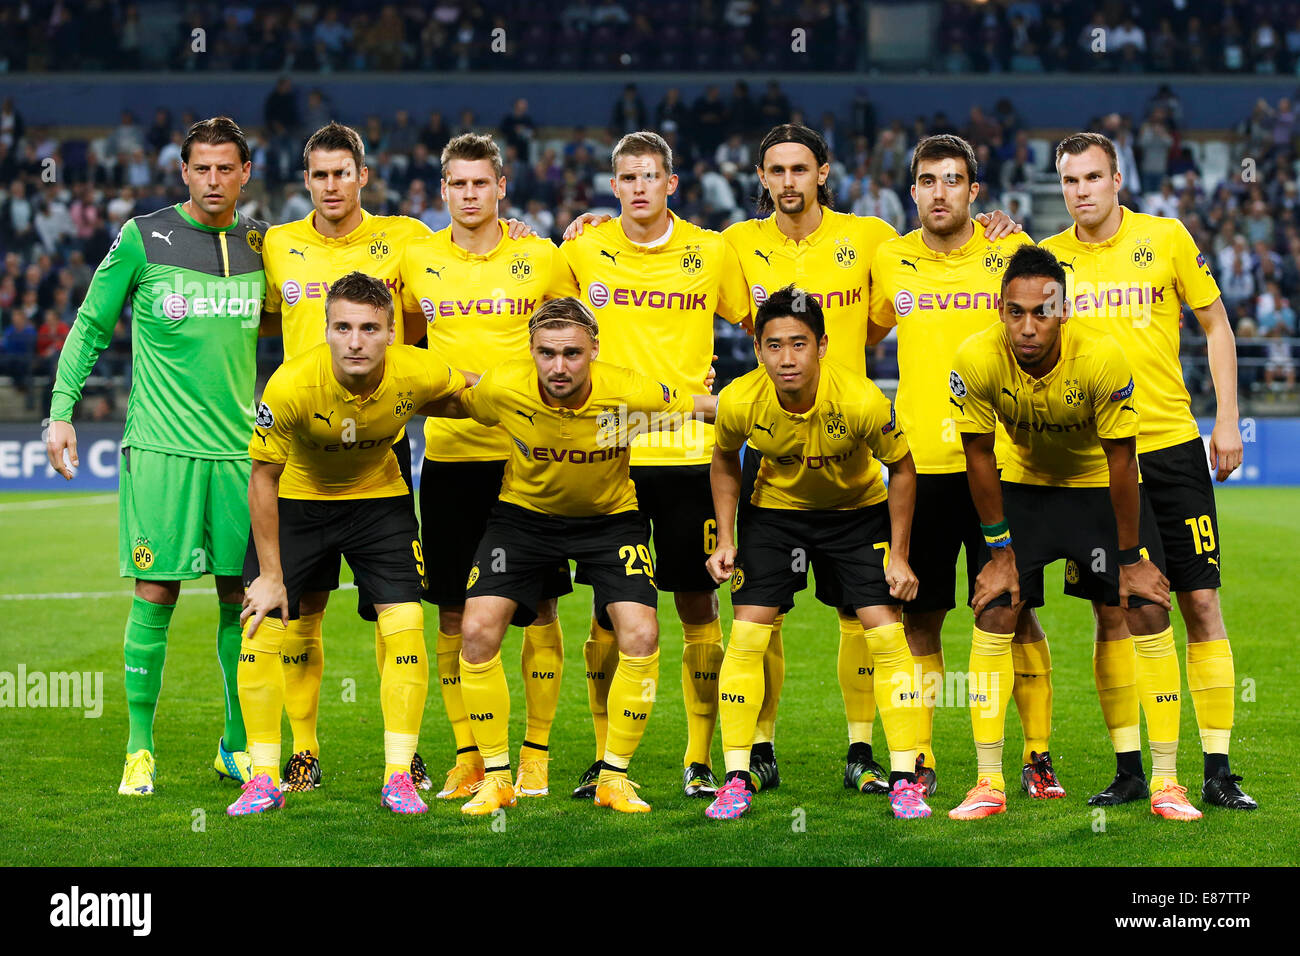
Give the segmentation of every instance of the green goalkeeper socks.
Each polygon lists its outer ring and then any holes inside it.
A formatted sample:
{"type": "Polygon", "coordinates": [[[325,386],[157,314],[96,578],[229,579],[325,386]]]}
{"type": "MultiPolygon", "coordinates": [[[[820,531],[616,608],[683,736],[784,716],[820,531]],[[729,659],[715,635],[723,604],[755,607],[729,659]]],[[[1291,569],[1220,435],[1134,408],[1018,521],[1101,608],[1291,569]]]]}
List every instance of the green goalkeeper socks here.
{"type": "Polygon", "coordinates": [[[134,597],[125,633],[124,648],[124,680],[130,728],[127,752],[132,753],[142,749],[154,752],[153,723],[162,681],[162,674],[166,653],[167,631],[175,605],[159,605],[134,597]]]}
{"type": "Polygon", "coordinates": [[[240,617],[242,604],[219,602],[219,624],[217,634],[217,650],[223,678],[225,709],[225,718],[222,741],[229,752],[246,750],[246,734],[238,695],[237,682],[238,661],[242,637],[240,617]]]}

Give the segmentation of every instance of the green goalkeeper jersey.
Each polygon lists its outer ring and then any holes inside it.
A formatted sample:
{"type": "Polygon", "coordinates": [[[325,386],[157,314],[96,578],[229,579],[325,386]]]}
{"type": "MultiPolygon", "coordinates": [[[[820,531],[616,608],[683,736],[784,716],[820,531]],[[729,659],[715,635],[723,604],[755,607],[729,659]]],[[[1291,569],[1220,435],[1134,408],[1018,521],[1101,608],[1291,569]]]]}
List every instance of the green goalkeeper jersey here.
{"type": "Polygon", "coordinates": [[[231,226],[220,229],[200,225],[178,205],[128,220],[94,275],[59,360],[50,419],[67,422],[100,353],[107,347],[126,303],[131,309],[133,376],[122,446],[206,459],[246,459],[254,405],[257,339],[265,285],[261,251],[267,224],[237,216],[231,226]]]}

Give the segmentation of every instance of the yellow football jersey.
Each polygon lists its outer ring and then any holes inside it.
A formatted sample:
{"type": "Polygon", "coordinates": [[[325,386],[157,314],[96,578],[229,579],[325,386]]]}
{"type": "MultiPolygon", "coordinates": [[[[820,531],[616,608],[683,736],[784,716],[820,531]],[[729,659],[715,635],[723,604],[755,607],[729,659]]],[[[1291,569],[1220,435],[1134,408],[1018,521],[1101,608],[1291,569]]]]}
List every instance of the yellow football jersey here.
{"type": "MultiPolygon", "coordinates": [[[[1033,242],[1025,234],[1014,234],[992,243],[985,239],[983,227],[976,221],[971,239],[950,253],[935,252],[926,245],[919,229],[880,245],[871,266],[870,320],[883,328],[897,327],[899,385],[896,398],[899,418],[906,430],[918,473],[937,474],[965,472],[965,457],[950,401],[947,378],[958,347],[971,335],[999,320],[1001,279],[1008,259],[1018,246],[1033,242]]],[[[999,441],[999,456],[1005,449],[999,441]]]]}
{"type": "Polygon", "coordinates": [[[534,361],[530,358],[503,363],[490,369],[461,397],[472,417],[484,425],[504,427],[513,444],[502,484],[501,500],[544,514],[567,516],[607,515],[637,509],[636,491],[629,475],[628,436],[646,427],[652,415],[666,413],[687,416],[694,410],[693,397],[633,371],[596,360],[591,366],[592,390],[586,402],[578,409],[548,406],[541,398],[541,385],[534,361]]]}
{"type": "Polygon", "coordinates": [[[1110,473],[1100,439],[1132,438],[1138,434],[1139,419],[1134,400],[1134,383],[1129,363],[1118,343],[1111,337],[1067,322],[1061,326],[1061,352],[1056,366],[1042,378],[1031,378],[1018,365],[1004,324],[998,323],[968,338],[958,349],[949,378],[950,400],[961,433],[985,434],[996,431],[998,421],[1010,439],[1007,453],[998,459],[1003,481],[1063,487],[1107,487],[1110,473]]]}
{"type": "Polygon", "coordinates": [[[374,216],[363,211],[361,223],[345,237],[327,239],[313,227],[314,212],[301,220],[271,227],[264,238],[263,259],[267,279],[264,309],[269,312],[280,312],[285,361],[291,360],[325,341],[325,300],[330,282],[355,270],[386,281],[395,305],[396,344],[403,344],[400,266],[403,250],[409,242],[433,235],[421,221],[405,216],[374,216]]]}
{"type": "Polygon", "coordinates": [[[747,442],[763,456],[750,502],[758,507],[799,510],[854,510],[884,501],[887,495],[880,464],[901,460],[910,449],[890,401],[871,380],[831,361],[822,361],[815,403],[807,413],[797,414],[781,408],[775,387],[762,365],[730,383],[720,392],[715,432],[718,448],[731,453],[747,442]]]}
{"type": "Polygon", "coordinates": [[[438,353],[410,346],[391,346],[386,350],[384,374],[377,389],[364,400],[349,392],[334,375],[329,345],[322,344],[281,366],[269,379],[258,408],[248,454],[255,460],[286,464],[278,486],[280,498],[324,500],[391,497],[409,492],[391,448],[417,409],[466,387],[461,373],[449,367],[438,353]]]}
{"type": "Polygon", "coordinates": [[[1142,426],[1138,442],[1139,453],[1154,451],[1191,440],[1199,435],[1179,359],[1181,303],[1195,309],[1211,305],[1221,293],[1206,261],[1180,220],[1137,213],[1122,207],[1122,221],[1116,234],[1104,243],[1084,243],[1077,238],[1074,226],[1042,242],[1064,265],[1074,321],[1114,336],[1137,371],[1142,391],[1142,426]]]}
{"type": "MultiPolygon", "coordinates": [[[[741,321],[746,311],[744,280],[733,253],[720,234],[699,227],[670,213],[672,232],[666,243],[649,248],[628,240],[619,217],[584,231],[581,236],[559,247],[571,274],[565,295],[579,296],[593,310],[600,327],[600,361],[632,369],[686,395],[701,393],[713,353],[715,312],[732,322],[741,321]]],[[[683,465],[708,463],[713,448],[713,426],[694,421],[680,432],[642,435],[633,444],[632,463],[638,465],[683,465]]]]}
{"type": "Polygon", "coordinates": [[[782,234],[774,216],[735,223],[722,233],[737,255],[743,271],[748,294],[746,314],[751,316],[773,291],[792,283],[809,292],[823,309],[828,340],[827,357],[864,376],[866,372],[867,309],[869,296],[869,269],[878,245],[898,236],[890,224],[876,217],[862,217],[823,208],[821,224],[806,238],[797,242],[782,234]]]}
{"type": "MultiPolygon", "coordinates": [[[[508,239],[506,223],[501,222],[501,241],[486,255],[473,254],[453,242],[450,226],[423,240],[407,244],[401,259],[402,311],[425,315],[429,348],[454,359],[462,369],[481,374],[487,367],[528,356],[528,318],[545,299],[561,295],[569,279],[568,269],[553,243],[543,238],[508,239]]],[[[509,457],[511,444],[507,434],[502,428],[489,428],[469,419],[429,418],[425,422],[425,458],[436,461],[499,461],[509,457]]]]}

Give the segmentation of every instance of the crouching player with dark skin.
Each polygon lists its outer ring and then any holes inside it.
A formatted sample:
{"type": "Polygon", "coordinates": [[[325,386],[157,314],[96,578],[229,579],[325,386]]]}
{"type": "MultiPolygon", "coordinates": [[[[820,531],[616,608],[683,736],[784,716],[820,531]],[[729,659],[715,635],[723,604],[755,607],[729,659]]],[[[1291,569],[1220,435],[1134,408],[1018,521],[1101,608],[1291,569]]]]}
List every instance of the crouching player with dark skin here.
{"type": "Polygon", "coordinates": [[[258,409],[250,449],[252,468],[249,496],[253,541],[245,566],[244,632],[238,670],[239,695],[245,709],[254,777],[228,811],[231,816],[264,812],[285,805],[279,777],[284,679],[281,657],[286,622],[298,618],[302,598],[318,566],[345,558],[355,574],[361,618],[376,622],[385,647],[380,693],[384,724],[385,767],[380,802],[393,812],[407,814],[427,811],[409,775],[426,699],[429,673],[422,606],[424,567],[415,516],[392,446],[413,414],[460,416],[456,399],[467,379],[433,352],[411,346],[395,346],[394,304],[383,281],[354,271],[331,284],[326,298],[326,342],[287,362],[271,376],[258,409]]]}
{"type": "Polygon", "coordinates": [[[544,303],[529,320],[530,357],[492,367],[457,401],[480,424],[503,427],[513,443],[501,489],[470,569],[462,625],[461,688],[486,775],[461,811],[479,816],[516,804],[508,748],[509,692],[499,650],[509,624],[526,625],[534,620],[557,562],[574,560],[593,587],[596,615],[611,622],[619,654],[608,695],[608,731],[593,803],[625,813],[647,813],[652,807],[638,796],[627,771],[650,716],[659,675],[657,601],[654,565],[629,468],[628,441],[647,429],[673,429],[692,419],[712,423],[718,399],[708,395],[680,395],[668,386],[631,370],[598,362],[599,332],[595,317],[579,300],[565,297],[544,303]]]}
{"type": "Polygon", "coordinates": [[[1013,682],[1011,642],[1021,608],[1043,606],[1043,567],[1059,558],[1067,561],[1067,579],[1079,580],[1081,567],[1091,571],[1088,599],[1123,609],[1140,654],[1136,683],[1150,734],[1153,765],[1152,812],[1169,819],[1192,820],[1201,817],[1177,782],[1175,766],[1179,724],[1180,671],[1169,625],[1170,593],[1154,512],[1141,487],[1136,451],[1140,402],[1126,354],[1111,336],[1068,322],[1064,269],[1049,251],[1026,245],[1011,256],[1002,280],[1000,322],[968,338],[958,349],[949,385],[965,450],[968,481],[988,547],[972,599],[975,622],[969,668],[970,711],[977,756],[977,784],[948,816],[970,821],[1006,811],[1002,759],[1004,724],[1013,682]],[[1011,440],[1005,460],[994,458],[995,430],[1003,427],[1011,440]]]}
{"type": "Polygon", "coordinates": [[[719,676],[721,720],[726,779],[705,816],[732,820],[749,811],[756,788],[750,772],[751,747],[764,693],[763,659],[777,616],[792,608],[795,593],[806,588],[810,562],[819,578],[834,582],[842,604],[854,608],[874,658],[874,689],[890,752],[890,804],[896,818],[928,817],[931,813],[915,775],[920,688],[914,685],[914,664],[904,633],[900,605],[916,596],[918,581],[907,563],[917,475],[907,443],[890,402],[870,379],[824,359],[828,343],[822,308],[807,292],[789,285],[773,293],[755,313],[755,347],[761,366],[732,382],[720,393],[710,479],[718,523],[718,547],[705,564],[716,581],[731,580],[734,622],[719,676]],[[742,472],[738,451],[747,442],[763,456],[750,502],[735,533],[742,472]],[[889,466],[889,490],[883,480],[882,463],[889,466]]]}

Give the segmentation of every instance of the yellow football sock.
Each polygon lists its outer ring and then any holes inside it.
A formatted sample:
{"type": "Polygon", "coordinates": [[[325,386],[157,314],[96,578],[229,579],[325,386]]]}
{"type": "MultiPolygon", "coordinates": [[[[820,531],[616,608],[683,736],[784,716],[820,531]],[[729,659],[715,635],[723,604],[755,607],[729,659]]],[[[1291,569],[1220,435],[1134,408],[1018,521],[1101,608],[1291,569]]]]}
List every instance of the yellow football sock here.
{"type": "Polygon", "coordinates": [[[837,659],[837,672],[847,720],[849,744],[862,743],[870,745],[872,741],[876,703],[874,684],[874,668],[872,654],[862,625],[856,615],[846,616],[841,612],[837,612],[840,635],[837,659]]]}
{"type": "Polygon", "coordinates": [[[772,625],[771,635],[763,660],[764,689],[762,703],[757,720],[753,743],[774,743],[776,717],[785,677],[785,664],[782,635],[782,626],[785,615],[779,614],[772,625]]]}
{"type": "Polygon", "coordinates": [[[315,614],[303,616],[284,625],[285,632],[281,647],[284,693],[284,709],[288,716],[293,736],[293,753],[308,751],[319,757],[320,753],[317,731],[319,700],[323,670],[322,625],[324,610],[315,614]]]}
{"type": "Polygon", "coordinates": [[[416,750],[427,695],[429,670],[424,633],[424,618],[422,604],[415,602],[396,604],[379,614],[377,624],[388,656],[381,677],[380,696],[385,728],[385,782],[396,772],[409,772],[412,758],[416,750]]]}
{"type": "Polygon", "coordinates": [[[1137,661],[1132,637],[1116,641],[1099,641],[1094,644],[1093,670],[1102,712],[1116,753],[1140,752],[1140,707],[1137,689],[1137,661]]]}
{"type": "Polygon", "coordinates": [[[865,630],[864,634],[873,662],[875,690],[874,699],[879,708],[888,748],[892,772],[913,773],[915,769],[918,715],[920,711],[920,689],[915,686],[914,660],[907,645],[904,626],[901,621],[865,630]]]}
{"type": "Polygon", "coordinates": [[[1235,693],[1235,670],[1231,648],[1227,638],[1213,641],[1187,644],[1187,675],[1204,753],[1228,754],[1234,715],[1235,693]]]}
{"type": "Polygon", "coordinates": [[[242,638],[237,673],[237,682],[244,718],[250,756],[255,774],[267,773],[273,782],[280,781],[281,735],[281,715],[284,703],[284,686],[281,654],[286,628],[278,618],[264,618],[254,634],[246,627],[242,638]]]}
{"type": "Polygon", "coordinates": [[[1050,743],[1053,693],[1051,679],[1051,656],[1047,640],[1043,639],[1029,644],[1012,643],[1013,672],[1013,695],[1023,729],[1024,743],[1022,754],[1022,764],[1029,764],[1031,752],[1044,753],[1049,751],[1050,743]]]}
{"type": "Polygon", "coordinates": [[[682,766],[687,767],[696,762],[711,766],[711,747],[718,716],[718,687],[719,673],[724,654],[720,621],[716,617],[713,621],[703,624],[683,624],[684,637],[681,680],[686,712],[688,737],[682,766]]]}
{"type": "Polygon", "coordinates": [[[436,663],[444,709],[452,728],[457,754],[458,762],[480,759],[477,752],[473,734],[462,695],[460,671],[460,656],[462,637],[461,633],[449,634],[438,630],[436,640],[436,663]]]}
{"type": "Polygon", "coordinates": [[[968,703],[971,713],[972,730],[977,752],[977,778],[989,778],[995,790],[1006,791],[1002,771],[1002,760],[1007,706],[1011,699],[1014,676],[1012,650],[1013,633],[990,633],[974,627],[969,667],[968,703]]]}
{"type": "Polygon", "coordinates": [[[612,680],[618,663],[618,651],[614,632],[601,627],[593,616],[588,638],[583,647],[590,710],[592,715],[596,747],[596,759],[601,760],[605,754],[608,723],[608,697],[612,680]]]}
{"type": "Polygon", "coordinates": [[[526,706],[526,720],[525,743],[541,748],[548,747],[549,736],[558,706],[563,668],[563,650],[561,625],[558,618],[553,622],[541,625],[534,624],[525,627],[521,660],[526,706]]]}
{"type": "Polygon", "coordinates": [[[602,758],[608,770],[625,772],[643,736],[655,699],[659,674],[659,652],[657,648],[653,654],[642,657],[632,657],[619,653],[619,662],[610,683],[607,701],[609,715],[606,750],[602,758]]]}
{"type": "Polygon", "coordinates": [[[375,622],[375,650],[377,670],[382,677],[387,656],[384,637],[381,631],[378,621],[375,622]]]}
{"type": "Polygon", "coordinates": [[[766,651],[774,626],[734,620],[720,670],[719,685],[719,709],[722,727],[722,741],[725,766],[728,772],[749,770],[752,745],[755,739],[754,733],[764,694],[764,664],[766,651]]]}
{"type": "Polygon", "coordinates": [[[1179,734],[1181,677],[1172,628],[1168,627],[1157,634],[1132,635],[1137,661],[1137,688],[1146,722],[1152,758],[1152,791],[1160,790],[1166,777],[1176,782],[1176,752],[1179,734]]]}
{"type": "Polygon", "coordinates": [[[462,655],[460,661],[460,685],[473,736],[486,770],[504,770],[509,768],[508,730],[510,709],[509,693],[504,669],[499,652],[486,662],[475,664],[468,663],[462,655]]]}
{"type": "Polygon", "coordinates": [[[933,770],[937,766],[932,744],[934,715],[936,705],[943,688],[944,666],[942,650],[938,652],[914,658],[921,681],[920,688],[922,692],[921,705],[918,711],[917,750],[919,755],[924,755],[925,765],[933,770]]]}

